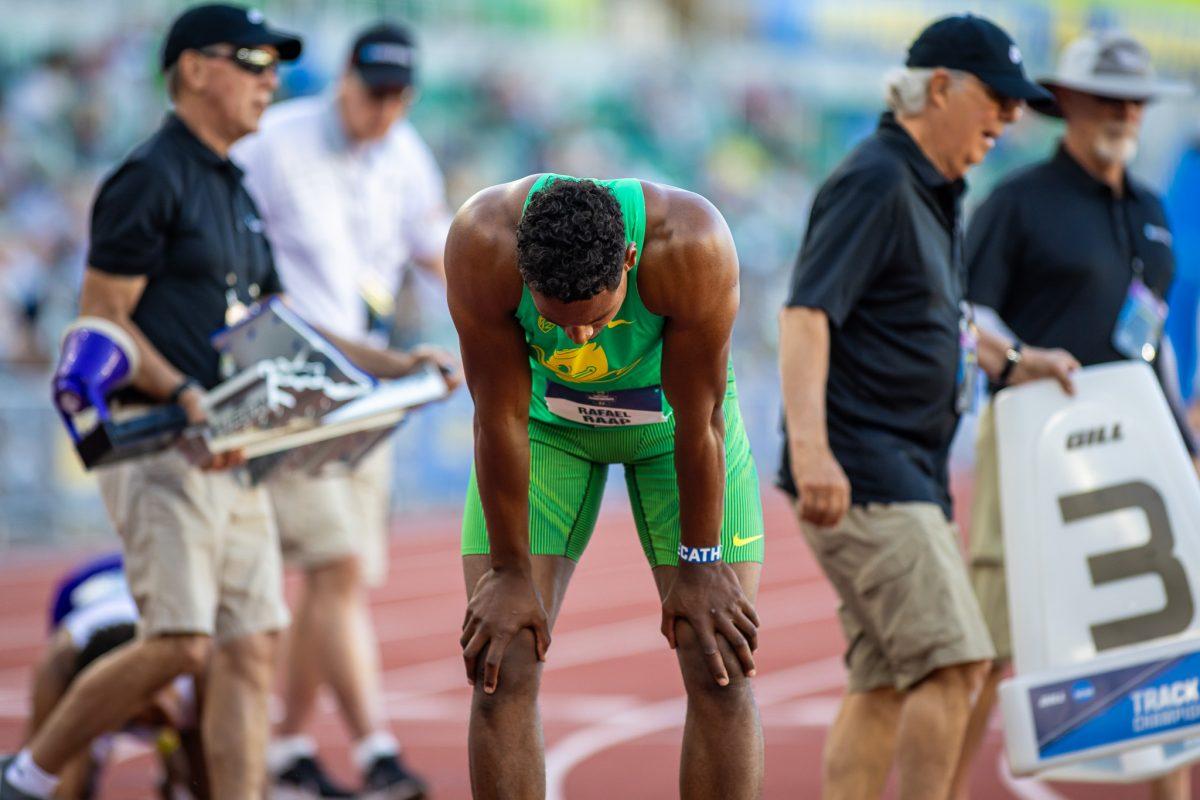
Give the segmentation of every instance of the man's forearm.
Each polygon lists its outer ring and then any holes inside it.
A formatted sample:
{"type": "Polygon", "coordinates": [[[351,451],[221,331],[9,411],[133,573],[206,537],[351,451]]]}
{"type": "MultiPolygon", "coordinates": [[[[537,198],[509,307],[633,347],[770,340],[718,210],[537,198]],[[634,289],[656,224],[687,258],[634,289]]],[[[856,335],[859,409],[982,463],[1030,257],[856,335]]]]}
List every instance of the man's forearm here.
{"type": "Polygon", "coordinates": [[[826,388],[829,360],[829,329],[826,315],[821,310],[799,307],[783,309],[780,319],[780,362],[781,386],[790,447],[794,443],[828,447],[828,440],[826,417],[826,388]]]}
{"type": "Polygon", "coordinates": [[[314,326],[320,334],[326,338],[346,356],[355,366],[375,377],[401,375],[412,369],[415,359],[409,354],[398,351],[377,348],[362,344],[338,335],[318,326],[314,326]]]}
{"type": "Polygon", "coordinates": [[[1014,344],[1012,340],[996,332],[980,329],[978,333],[979,338],[978,347],[979,366],[989,378],[994,381],[998,380],[1007,363],[1007,352],[1014,344]]]}
{"type": "Polygon", "coordinates": [[[529,502],[530,458],[528,434],[528,420],[487,418],[487,409],[477,409],[475,427],[476,480],[485,517],[492,568],[528,571],[530,567],[529,540],[529,502]]]}
{"type": "Polygon", "coordinates": [[[709,548],[719,545],[723,515],[725,478],[724,422],[719,407],[711,418],[690,424],[677,418],[675,434],[675,465],[680,509],[681,543],[689,547],[709,548]]]}

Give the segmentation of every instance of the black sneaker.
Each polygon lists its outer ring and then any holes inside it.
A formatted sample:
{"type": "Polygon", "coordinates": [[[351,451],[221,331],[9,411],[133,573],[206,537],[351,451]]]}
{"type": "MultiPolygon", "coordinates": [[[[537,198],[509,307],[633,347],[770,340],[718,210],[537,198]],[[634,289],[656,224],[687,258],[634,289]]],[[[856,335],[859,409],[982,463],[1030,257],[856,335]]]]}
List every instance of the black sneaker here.
{"type": "Polygon", "coordinates": [[[333,782],[315,758],[308,756],[304,756],[295,760],[288,769],[273,776],[271,796],[272,800],[311,800],[315,798],[354,798],[355,794],[333,782]]]}
{"type": "Polygon", "coordinates": [[[384,755],[373,760],[365,772],[363,796],[367,800],[420,800],[426,796],[427,788],[423,780],[406,769],[398,755],[384,755]]]}
{"type": "Polygon", "coordinates": [[[6,779],[5,774],[10,763],[15,759],[15,755],[0,756],[0,800],[39,800],[32,795],[26,793],[12,786],[6,779]]]}

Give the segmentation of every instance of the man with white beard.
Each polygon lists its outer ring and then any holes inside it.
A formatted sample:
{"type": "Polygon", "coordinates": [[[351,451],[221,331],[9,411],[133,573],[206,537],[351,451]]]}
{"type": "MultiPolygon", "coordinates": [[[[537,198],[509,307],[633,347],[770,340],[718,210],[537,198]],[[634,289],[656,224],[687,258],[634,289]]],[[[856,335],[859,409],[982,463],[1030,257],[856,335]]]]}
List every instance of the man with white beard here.
{"type": "MultiPolygon", "coordinates": [[[[992,389],[1002,388],[1022,357],[1022,345],[1066,349],[1085,366],[1140,357],[1153,365],[1161,379],[1190,452],[1197,453],[1182,413],[1162,334],[1167,295],[1175,268],[1168,223],[1159,196],[1128,174],[1126,167],[1136,153],[1144,106],[1153,99],[1187,92],[1189,87],[1155,78],[1146,49],[1124,33],[1108,32],[1087,34],[1066,47],[1055,76],[1038,81],[1054,94],[1054,103],[1029,105],[1040,113],[1066,118],[1066,131],[1055,155],[1003,181],[970,219],[966,238],[967,298],[975,307],[982,327],[988,319],[1009,327],[1016,340],[1007,354],[1008,367],[992,389]]],[[[998,655],[974,708],[955,780],[953,798],[966,799],[970,765],[986,730],[999,681],[1012,657],[1003,557],[995,425],[990,405],[979,419],[975,492],[970,527],[971,579],[998,655]]],[[[1153,798],[1190,798],[1188,771],[1182,770],[1153,782],[1153,798]]]]}

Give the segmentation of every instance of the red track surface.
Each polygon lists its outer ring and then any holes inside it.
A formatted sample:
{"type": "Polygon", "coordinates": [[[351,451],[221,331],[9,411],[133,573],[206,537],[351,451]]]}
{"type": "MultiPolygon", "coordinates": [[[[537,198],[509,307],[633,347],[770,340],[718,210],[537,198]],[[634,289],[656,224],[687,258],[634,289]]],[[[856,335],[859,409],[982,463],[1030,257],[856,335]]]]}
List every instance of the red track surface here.
{"type": "MultiPolygon", "coordinates": [[[[551,799],[666,798],[675,796],[683,693],[674,658],[658,632],[659,610],[656,595],[627,512],[618,508],[604,515],[568,594],[546,668],[542,701],[551,799]]],[[[405,520],[393,544],[390,582],[371,596],[385,664],[386,709],[413,765],[429,778],[439,800],[470,797],[466,765],[466,726],[469,698],[457,642],[464,601],[457,542],[457,516],[405,520]]],[[[766,798],[818,798],[819,752],[842,688],[841,635],[834,616],[836,598],[809,555],[786,505],[772,492],[767,500],[768,555],[758,604],[762,620],[756,689],[766,736],[766,798]]],[[[47,599],[57,575],[81,556],[77,553],[33,560],[9,556],[0,568],[0,753],[19,746],[31,668],[43,645],[47,599]]],[[[1149,796],[1142,788],[1054,785],[1011,781],[1001,763],[999,730],[992,730],[973,774],[974,798],[1128,798],[1149,796]]],[[[140,751],[133,751],[107,775],[104,799],[150,797],[152,768],[140,751]]],[[[348,781],[351,777],[343,729],[330,703],[324,704],[315,732],[333,769],[348,781]]]]}

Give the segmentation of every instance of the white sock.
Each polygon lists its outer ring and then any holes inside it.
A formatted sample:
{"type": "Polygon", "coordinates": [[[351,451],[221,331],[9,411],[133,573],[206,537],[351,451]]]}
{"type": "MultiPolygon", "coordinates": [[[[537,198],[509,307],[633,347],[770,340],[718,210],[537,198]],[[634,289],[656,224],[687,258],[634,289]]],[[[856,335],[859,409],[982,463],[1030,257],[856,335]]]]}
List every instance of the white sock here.
{"type": "Polygon", "coordinates": [[[316,753],[316,745],[312,738],[302,734],[278,738],[271,741],[267,748],[267,765],[270,773],[276,775],[286,771],[299,759],[303,757],[314,757],[316,753]]]}
{"type": "Polygon", "coordinates": [[[11,786],[25,793],[38,798],[50,798],[56,790],[59,783],[58,778],[45,772],[33,760],[28,749],[22,749],[17,756],[9,765],[5,773],[5,778],[11,786]]]}
{"type": "Polygon", "coordinates": [[[353,754],[354,760],[361,771],[365,772],[375,759],[385,756],[395,756],[400,754],[400,744],[390,732],[382,731],[375,731],[357,742],[354,747],[353,754]]]}

